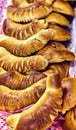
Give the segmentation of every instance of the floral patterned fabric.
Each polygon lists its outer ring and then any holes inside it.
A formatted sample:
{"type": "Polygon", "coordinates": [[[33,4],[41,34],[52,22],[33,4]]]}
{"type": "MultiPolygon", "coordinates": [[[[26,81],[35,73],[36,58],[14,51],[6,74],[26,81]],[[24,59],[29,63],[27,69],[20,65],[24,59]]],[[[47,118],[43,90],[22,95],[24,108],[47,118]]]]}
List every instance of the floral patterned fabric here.
{"type": "MultiPolygon", "coordinates": [[[[27,108],[22,109],[17,111],[1,111],[0,109],[0,130],[9,130],[9,129],[6,123],[6,118],[10,115],[14,113],[18,113],[21,112],[27,108]]],[[[0,33],[3,33],[3,27],[2,29],[3,22],[6,16],[6,8],[10,3],[11,5],[11,0],[0,0],[0,33]]],[[[76,14],[75,17],[72,23],[72,24],[69,28],[71,29],[72,39],[72,40],[68,47],[71,51],[75,53],[76,56],[76,35],[75,37],[76,33],[76,14]]],[[[59,117],[54,123],[52,127],[48,128],[48,130],[62,130],[61,125],[60,126],[61,122],[62,120],[63,122],[63,118],[61,117],[59,117]]],[[[69,73],[71,77],[75,77],[76,75],[76,68],[75,70],[76,66],[76,58],[75,61],[71,63],[70,70],[69,68],[69,73]]],[[[75,11],[76,13],[76,10],[75,11]]]]}

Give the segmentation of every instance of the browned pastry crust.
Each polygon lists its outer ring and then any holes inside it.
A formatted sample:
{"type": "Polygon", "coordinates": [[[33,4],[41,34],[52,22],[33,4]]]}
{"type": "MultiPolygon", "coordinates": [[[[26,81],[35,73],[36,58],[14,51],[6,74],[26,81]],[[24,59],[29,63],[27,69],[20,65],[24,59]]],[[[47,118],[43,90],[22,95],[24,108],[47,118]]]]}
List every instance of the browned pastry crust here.
{"type": "Polygon", "coordinates": [[[48,62],[43,56],[35,55],[37,56],[33,55],[35,56],[26,57],[22,58],[24,57],[19,57],[15,56],[10,53],[5,49],[2,47],[0,47],[0,67],[2,67],[6,70],[15,70],[19,72],[24,73],[28,71],[35,70],[43,70],[47,67],[48,63],[48,62]]]}
{"type": "Polygon", "coordinates": [[[31,73],[27,75],[23,75],[16,71],[8,71],[6,72],[3,70],[4,73],[0,72],[0,85],[3,85],[9,87],[10,89],[21,90],[31,86],[32,85],[36,82],[40,80],[41,79],[45,78],[46,77],[45,74],[41,73],[43,72],[34,71],[30,72],[31,73]]]}
{"type": "Polygon", "coordinates": [[[47,23],[45,20],[38,20],[36,19],[34,20],[30,23],[26,24],[22,24],[16,23],[10,20],[11,19],[6,19],[4,20],[3,29],[5,34],[9,36],[14,37],[17,39],[24,40],[22,39],[26,39],[30,37],[38,32],[42,29],[46,28],[48,24],[47,23]]]}
{"type": "MultiPolygon", "coordinates": [[[[4,47],[5,48],[13,54],[19,56],[24,56],[31,55],[31,53],[33,53],[39,50],[45,46],[49,40],[50,40],[55,36],[53,35],[58,35],[54,33],[54,30],[53,33],[51,29],[44,29],[42,30],[36,34],[29,38],[25,40],[19,40],[15,39],[15,38],[0,34],[0,46],[4,47]]],[[[70,35],[68,33],[68,39],[70,39],[70,35]]]]}
{"type": "Polygon", "coordinates": [[[58,116],[58,112],[62,111],[61,110],[62,98],[62,88],[59,86],[61,86],[60,82],[60,78],[59,75],[55,75],[57,74],[50,76],[47,78],[46,84],[46,88],[45,92],[38,101],[37,103],[30,108],[29,109],[24,111],[20,114],[18,114],[8,117],[7,120],[8,125],[14,129],[12,130],[22,130],[20,129],[25,130],[43,130],[49,127],[53,123],[54,119],[58,116]],[[13,116],[13,122],[11,122],[12,118],[13,116]],[[13,128],[14,127],[16,128],[13,128]]]}
{"type": "Polygon", "coordinates": [[[33,4],[33,3],[37,1],[35,0],[12,0],[13,6],[17,8],[21,8],[26,7],[33,4]]]}
{"type": "Polygon", "coordinates": [[[57,63],[49,64],[49,65],[43,73],[48,76],[49,75],[53,73],[55,73],[59,74],[61,78],[64,78],[68,76],[69,70],[69,62],[60,62],[62,63],[57,63]]]}
{"type": "Polygon", "coordinates": [[[62,112],[63,114],[67,112],[65,111],[68,111],[72,108],[76,106],[76,78],[64,78],[62,82],[63,94],[63,101],[62,108],[63,106],[62,112]]]}
{"type": "Polygon", "coordinates": [[[37,52],[37,55],[41,55],[45,57],[50,63],[56,63],[64,61],[70,61],[74,60],[75,57],[73,53],[68,50],[65,46],[58,42],[49,42],[44,48],[37,52]]]}
{"type": "Polygon", "coordinates": [[[69,22],[67,18],[62,15],[58,13],[52,12],[54,13],[52,13],[44,19],[50,24],[57,24],[63,26],[69,26],[70,23],[69,22]]]}
{"type": "Polygon", "coordinates": [[[32,5],[24,8],[17,8],[12,6],[8,6],[7,9],[7,15],[9,18],[10,19],[13,21],[18,22],[28,22],[36,18],[38,19],[43,18],[48,15],[52,12],[52,7],[51,6],[41,5],[41,4],[37,2],[32,5]]]}
{"type": "Polygon", "coordinates": [[[59,27],[55,25],[50,25],[50,28],[48,29],[44,29],[40,31],[36,34],[29,38],[25,40],[19,40],[15,39],[15,38],[0,34],[0,46],[4,47],[5,48],[13,54],[19,56],[25,56],[30,55],[35,52],[39,50],[45,46],[49,40],[62,41],[66,41],[71,39],[71,35],[68,33],[70,32],[68,32],[60,27],[59,27]]]}
{"type": "Polygon", "coordinates": [[[71,6],[70,3],[66,2],[68,1],[58,0],[54,0],[56,1],[52,4],[53,10],[53,11],[57,12],[68,15],[73,16],[75,15],[74,10],[71,6]]]}
{"type": "Polygon", "coordinates": [[[66,30],[61,27],[58,27],[60,26],[50,24],[49,27],[49,31],[50,29],[53,34],[53,38],[52,36],[51,40],[58,41],[66,41],[71,39],[71,34],[66,30]]]}
{"type": "Polygon", "coordinates": [[[0,69],[0,74],[2,74],[6,72],[6,70],[4,70],[1,66],[0,69]]]}
{"type": "Polygon", "coordinates": [[[66,113],[64,117],[65,119],[63,123],[63,130],[76,130],[76,107],[74,107],[74,108],[70,110],[70,111],[66,113]]]}
{"type": "Polygon", "coordinates": [[[5,86],[1,85],[0,86],[0,109],[3,110],[17,110],[23,108],[36,102],[41,96],[44,92],[46,87],[46,78],[39,80],[38,82],[33,84],[33,85],[28,88],[21,90],[12,90],[5,86]]]}
{"type": "Polygon", "coordinates": [[[27,7],[33,4],[34,3],[38,2],[39,3],[45,5],[51,5],[54,0],[12,0],[13,6],[17,8],[20,8],[27,7]]]}
{"type": "Polygon", "coordinates": [[[7,71],[7,72],[3,69],[0,67],[0,85],[3,85],[9,87],[11,89],[19,90],[24,89],[31,86],[32,85],[36,82],[40,80],[41,79],[42,79],[51,74],[55,73],[59,74],[61,78],[67,77],[69,70],[69,63],[67,62],[63,62],[61,63],[51,64],[46,68],[47,69],[41,72],[37,71],[26,72],[28,73],[25,75],[23,75],[16,71],[7,71]]]}

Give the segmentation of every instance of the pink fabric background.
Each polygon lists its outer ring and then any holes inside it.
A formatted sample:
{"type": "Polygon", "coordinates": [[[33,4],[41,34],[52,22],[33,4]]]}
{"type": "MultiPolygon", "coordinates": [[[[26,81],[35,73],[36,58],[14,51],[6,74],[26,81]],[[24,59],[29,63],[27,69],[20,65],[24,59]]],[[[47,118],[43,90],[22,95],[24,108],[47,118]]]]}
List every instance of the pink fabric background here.
{"type": "MultiPolygon", "coordinates": [[[[24,110],[25,109],[27,108],[22,109],[17,111],[1,111],[0,109],[0,130],[9,130],[7,124],[6,125],[6,120],[7,116],[8,116],[14,113],[18,113],[24,110]]],[[[3,33],[2,26],[4,18],[5,20],[6,14],[6,8],[11,2],[11,0],[6,1],[8,0],[0,0],[0,33],[3,33]]],[[[72,23],[71,29],[72,37],[72,41],[69,46],[68,48],[73,52],[76,54],[76,35],[75,37],[76,33],[76,16],[72,23]]],[[[54,122],[53,126],[47,130],[62,130],[61,126],[60,125],[60,120],[62,120],[64,119],[60,119],[62,118],[60,116],[57,120],[59,121],[54,122]]],[[[75,61],[71,63],[70,70],[69,69],[70,76],[74,77],[75,75],[76,77],[76,68],[75,70],[76,66],[76,59],[75,61]]]]}

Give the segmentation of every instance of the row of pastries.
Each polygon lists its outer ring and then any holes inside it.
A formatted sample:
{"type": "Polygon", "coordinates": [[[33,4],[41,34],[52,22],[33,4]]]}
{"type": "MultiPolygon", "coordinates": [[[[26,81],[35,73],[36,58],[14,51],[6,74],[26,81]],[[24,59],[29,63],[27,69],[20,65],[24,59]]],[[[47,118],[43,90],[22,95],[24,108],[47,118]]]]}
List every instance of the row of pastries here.
{"type": "Polygon", "coordinates": [[[0,109],[7,111],[14,110],[18,110],[27,106],[32,105],[29,109],[23,111],[23,112],[11,115],[7,117],[6,122],[10,130],[44,130],[48,128],[53,124],[55,119],[60,115],[64,118],[63,125],[62,123],[63,130],[76,130],[76,91],[76,78],[68,77],[70,64],[75,58],[75,54],[69,50],[67,47],[72,39],[71,33],[68,31],[71,23],[70,19],[74,18],[75,14],[73,6],[75,1],[69,0],[12,0],[12,4],[6,8],[7,17],[3,23],[3,28],[4,34],[0,34],[0,109]]]}

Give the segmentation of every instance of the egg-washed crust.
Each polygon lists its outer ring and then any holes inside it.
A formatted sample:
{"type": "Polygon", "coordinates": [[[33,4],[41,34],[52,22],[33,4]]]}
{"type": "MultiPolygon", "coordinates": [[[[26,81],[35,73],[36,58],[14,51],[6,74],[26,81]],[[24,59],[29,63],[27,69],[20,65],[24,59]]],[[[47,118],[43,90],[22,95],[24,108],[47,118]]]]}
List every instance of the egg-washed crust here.
{"type": "Polygon", "coordinates": [[[37,2],[43,5],[52,5],[52,4],[54,0],[12,0],[12,3],[14,7],[19,8],[27,7],[31,5],[32,5],[37,2]]]}
{"type": "Polygon", "coordinates": [[[52,4],[53,10],[53,11],[61,13],[67,15],[72,16],[76,15],[75,14],[74,10],[69,2],[61,0],[57,0],[52,4]]]}
{"type": "Polygon", "coordinates": [[[1,85],[0,86],[0,100],[1,98],[0,103],[0,109],[3,110],[17,110],[23,108],[27,106],[35,103],[41,96],[44,92],[46,87],[46,78],[40,80],[36,83],[35,83],[28,88],[26,88],[22,90],[12,90],[5,86],[1,85]]]}
{"type": "Polygon", "coordinates": [[[76,77],[72,78],[74,77],[69,77],[71,78],[64,78],[62,82],[63,94],[63,99],[62,110],[62,114],[64,114],[72,108],[76,106],[76,77]]]}
{"type": "Polygon", "coordinates": [[[19,22],[29,22],[33,20],[34,19],[38,19],[43,18],[50,14],[52,11],[52,7],[51,6],[41,5],[41,4],[37,2],[32,5],[28,7],[22,8],[17,8],[12,6],[8,6],[7,9],[6,8],[8,18],[12,20],[12,21],[19,22]]]}
{"type": "Polygon", "coordinates": [[[55,74],[56,75],[52,75],[47,78],[46,83],[46,89],[44,93],[38,101],[30,108],[29,109],[22,112],[20,116],[20,114],[13,115],[13,122],[10,120],[12,120],[12,116],[8,117],[7,120],[6,119],[8,125],[14,129],[12,130],[22,130],[20,129],[25,130],[42,130],[47,128],[51,125],[53,124],[54,119],[58,116],[58,112],[62,111],[61,110],[62,98],[63,92],[62,94],[61,81],[59,75],[55,74]]]}
{"type": "Polygon", "coordinates": [[[76,107],[75,107],[71,109],[64,115],[65,120],[63,122],[62,126],[63,130],[76,130],[76,107]]]}
{"type": "Polygon", "coordinates": [[[36,34],[29,38],[25,40],[18,40],[15,38],[0,34],[0,46],[4,47],[5,48],[13,54],[17,56],[25,56],[30,55],[35,52],[36,52],[45,46],[48,42],[49,41],[51,40],[56,41],[66,41],[71,39],[71,36],[69,32],[62,28],[56,25],[49,25],[51,26],[47,29],[44,29],[40,31],[36,34]]]}
{"type": "Polygon", "coordinates": [[[17,39],[22,40],[26,39],[37,33],[42,29],[45,29],[48,25],[48,23],[44,20],[39,20],[35,19],[31,22],[29,23],[19,24],[21,23],[16,23],[12,21],[9,19],[5,19],[3,25],[3,30],[5,34],[9,36],[14,37],[17,39]]]}
{"type": "Polygon", "coordinates": [[[44,19],[50,24],[57,24],[63,26],[69,26],[70,24],[69,20],[64,16],[58,13],[54,12],[50,14],[44,19]]]}
{"type": "Polygon", "coordinates": [[[44,74],[48,76],[49,75],[53,73],[54,75],[54,73],[59,74],[62,79],[68,76],[69,72],[69,70],[70,62],[67,62],[66,61],[59,63],[55,63],[49,64],[47,68],[45,68],[47,69],[43,71],[44,74]]]}
{"type": "Polygon", "coordinates": [[[38,81],[46,77],[45,74],[41,73],[43,72],[35,71],[31,71],[30,74],[23,75],[16,71],[10,70],[12,71],[6,71],[5,73],[4,69],[2,74],[2,72],[1,70],[0,77],[0,85],[2,85],[6,86],[11,89],[16,90],[21,90],[29,87],[38,81]]]}
{"type": "Polygon", "coordinates": [[[59,42],[49,42],[46,46],[36,53],[37,55],[41,55],[46,58],[49,62],[50,63],[56,63],[66,61],[73,61],[75,57],[75,55],[67,49],[64,45],[59,42]]]}
{"type": "Polygon", "coordinates": [[[25,73],[32,70],[43,70],[48,66],[48,62],[47,59],[46,59],[42,56],[36,55],[28,57],[19,57],[15,56],[10,53],[5,49],[2,47],[0,47],[0,67],[2,67],[6,70],[15,70],[22,73],[25,73]]]}

